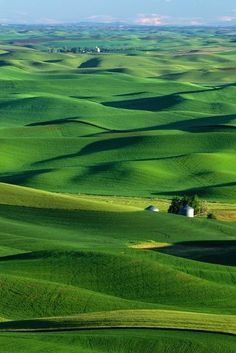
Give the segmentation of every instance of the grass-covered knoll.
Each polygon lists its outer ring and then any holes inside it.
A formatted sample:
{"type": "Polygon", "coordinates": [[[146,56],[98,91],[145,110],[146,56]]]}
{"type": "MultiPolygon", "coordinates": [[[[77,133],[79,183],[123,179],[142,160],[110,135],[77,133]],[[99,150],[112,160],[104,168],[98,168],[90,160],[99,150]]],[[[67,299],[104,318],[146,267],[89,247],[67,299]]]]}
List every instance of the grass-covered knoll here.
{"type": "Polygon", "coordinates": [[[100,328],[104,329],[119,328],[155,328],[174,329],[196,331],[216,332],[236,335],[236,321],[234,317],[229,315],[216,315],[186,312],[159,310],[126,310],[124,311],[118,311],[84,314],[79,316],[46,318],[27,321],[5,322],[0,324],[0,332],[9,331],[26,331],[30,332],[45,331],[58,331],[90,329],[96,329],[100,328]]]}
{"type": "MultiPolygon", "coordinates": [[[[187,242],[207,241],[213,244],[222,241],[234,242],[235,238],[235,224],[203,219],[189,219],[163,213],[155,214],[133,209],[123,206],[125,210],[115,205],[102,208],[104,204],[100,201],[100,209],[95,210],[92,202],[88,202],[86,210],[66,208],[62,209],[48,209],[46,202],[44,208],[40,208],[41,192],[30,190],[25,195],[25,189],[17,188],[18,198],[9,200],[9,205],[0,205],[1,277],[1,296],[0,307],[1,317],[8,319],[24,319],[37,317],[70,315],[84,312],[123,309],[145,309],[155,308],[176,309],[182,311],[212,312],[219,314],[233,314],[235,310],[235,268],[231,266],[222,266],[217,263],[191,261],[192,250],[189,246],[189,257],[177,257],[173,254],[132,248],[134,244],[150,241],[177,244],[187,242]],[[36,203],[30,207],[19,206],[19,195],[24,195],[25,204],[31,200],[30,191],[36,203]]],[[[47,192],[47,202],[55,204],[55,195],[47,192]]],[[[225,265],[232,251],[230,247],[224,251],[225,265]]],[[[78,204],[83,200],[78,199],[78,204]]]]}
{"type": "Polygon", "coordinates": [[[42,333],[33,334],[5,333],[0,335],[1,343],[5,353],[10,353],[14,352],[17,346],[17,353],[24,353],[28,350],[33,353],[41,351],[46,351],[49,353],[54,353],[56,348],[57,353],[64,353],[65,351],[69,353],[85,353],[93,352],[98,353],[102,351],[107,353],[120,352],[128,353],[134,351],[139,353],[148,352],[161,352],[166,353],[170,352],[177,353],[208,353],[210,348],[210,353],[235,353],[235,338],[227,335],[203,333],[197,333],[181,331],[151,330],[131,330],[121,330],[100,330],[77,332],[58,333],[48,334],[42,333]]]}
{"type": "Polygon", "coordinates": [[[47,192],[45,191],[16,186],[7,184],[0,183],[0,189],[1,205],[13,205],[17,206],[41,208],[56,209],[76,210],[91,211],[124,212],[131,212],[139,209],[133,206],[124,206],[121,204],[108,204],[104,201],[92,200],[85,197],[87,196],[78,197],[71,195],[59,194],[47,192]]]}
{"type": "MultiPolygon", "coordinates": [[[[139,309],[171,311],[171,318],[165,311],[160,322],[159,311],[149,311],[150,315],[141,326],[150,327],[157,312],[155,327],[194,329],[212,331],[230,330],[230,322],[234,323],[235,304],[235,267],[202,261],[191,260],[192,248],[189,247],[189,257],[177,257],[173,254],[139,248],[135,249],[133,245],[149,240],[156,243],[175,244],[186,242],[207,241],[213,243],[223,241],[233,242],[235,238],[235,224],[201,219],[190,220],[180,216],[168,215],[164,213],[156,214],[145,212],[112,212],[100,209],[99,211],[62,209],[39,208],[41,192],[22,189],[25,200],[30,199],[29,193],[32,193],[36,207],[14,206],[14,199],[10,199],[11,205],[0,205],[0,266],[1,270],[0,311],[2,320],[10,320],[3,328],[15,326],[11,321],[20,320],[19,326],[26,324],[21,320],[34,320],[35,318],[60,317],[61,330],[65,329],[66,316],[77,316],[76,321],[96,319],[94,312],[102,312],[95,327],[105,325],[104,317],[109,317],[109,311],[115,311],[112,315],[117,321],[117,310],[126,310],[122,313],[129,321],[132,315],[134,319],[131,327],[138,325],[139,309]],[[195,320],[187,320],[188,315],[200,318],[196,326],[195,320]],[[220,327],[216,325],[218,318],[220,327]],[[204,319],[208,317],[214,321],[204,319]],[[225,319],[225,328],[222,326],[225,319]]],[[[178,339],[171,330],[165,340],[157,330],[152,337],[162,352],[170,348],[180,352],[181,346],[187,353],[192,352],[188,342],[198,353],[199,345],[208,353],[218,352],[212,335],[207,338],[209,346],[200,344],[206,335],[199,340],[199,332],[194,335],[188,331],[184,332],[180,344],[178,339]]],[[[27,336],[33,346],[32,351],[38,347],[50,350],[53,346],[52,338],[44,336],[43,343],[38,335],[27,336]]],[[[71,334],[60,334],[60,342],[70,352],[76,339],[80,347],[81,334],[75,333],[71,342],[71,334]]],[[[17,343],[17,353],[25,347],[22,334],[15,340],[14,336],[1,333],[0,338],[1,343],[5,348],[10,337],[17,343]]],[[[100,343],[94,343],[96,349],[103,346],[103,351],[109,351],[108,342],[114,340],[112,332],[100,333],[100,343]]],[[[233,338],[215,335],[223,352],[234,348],[233,338]]],[[[125,334],[117,340],[116,344],[126,351],[125,334]]],[[[130,333],[127,344],[132,347],[139,340],[130,333]]],[[[54,194],[47,193],[48,201],[55,202],[54,194]]],[[[224,251],[223,255],[226,261],[231,251],[229,246],[228,253],[224,251]]],[[[116,325],[126,326],[124,317],[116,325]]],[[[89,342],[94,336],[94,330],[88,334],[89,342]]],[[[80,328],[75,321],[67,325],[80,328]]],[[[30,328],[36,327],[34,321],[30,321],[30,328]]],[[[18,194],[22,188],[17,188],[18,194]]],[[[16,197],[15,204],[20,199],[16,197]]],[[[145,347],[149,347],[146,341],[145,347]]]]}
{"type": "Polygon", "coordinates": [[[232,353],[236,351],[235,335],[236,281],[235,258],[236,241],[235,222],[236,177],[235,160],[236,82],[234,29],[217,28],[132,28],[80,27],[72,25],[67,27],[16,26],[0,28],[0,275],[0,343],[3,353],[43,352],[56,353],[142,352],[175,353],[232,353]],[[217,220],[202,218],[189,219],[166,213],[171,197],[183,194],[198,194],[209,202],[209,211],[215,213],[217,220]],[[8,329],[40,329],[59,329],[63,332],[42,333],[38,332],[17,333],[2,331],[8,329]],[[142,210],[152,203],[162,211],[156,214],[142,210]],[[103,52],[98,56],[91,50],[98,44],[103,52]]]}
{"type": "Polygon", "coordinates": [[[183,193],[198,193],[208,199],[233,202],[235,198],[235,79],[234,74],[235,46],[231,29],[209,29],[205,32],[201,29],[164,29],[160,32],[155,29],[136,28],[133,34],[126,27],[123,31],[113,28],[111,33],[103,26],[99,28],[99,36],[95,36],[92,26],[86,33],[83,28],[72,26],[66,29],[54,28],[50,34],[41,28],[35,27],[22,31],[17,26],[10,30],[3,27],[0,34],[5,45],[1,54],[0,140],[1,150],[1,181],[60,192],[141,196],[170,196],[183,193]],[[87,48],[96,44],[104,48],[109,46],[109,36],[113,36],[111,49],[100,54],[70,52],[70,48],[76,46],[87,48]],[[58,48],[67,46],[69,52],[58,52],[58,48]],[[175,39],[175,49],[173,45],[173,35],[175,39]],[[48,47],[56,49],[48,52],[48,47]],[[62,36],[64,44],[60,43],[62,36]]]}

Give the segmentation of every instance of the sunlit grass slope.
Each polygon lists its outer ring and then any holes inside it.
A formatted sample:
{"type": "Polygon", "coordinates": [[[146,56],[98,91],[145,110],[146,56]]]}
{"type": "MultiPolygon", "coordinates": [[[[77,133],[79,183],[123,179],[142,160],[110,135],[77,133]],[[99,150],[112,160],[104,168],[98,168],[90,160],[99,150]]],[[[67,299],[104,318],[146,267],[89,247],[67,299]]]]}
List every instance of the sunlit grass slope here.
{"type": "MultiPolygon", "coordinates": [[[[235,243],[235,224],[199,219],[188,219],[163,213],[155,214],[138,211],[127,206],[109,206],[104,202],[89,202],[85,199],[1,184],[0,193],[1,198],[0,215],[0,283],[0,313],[1,321],[8,320],[6,324],[1,324],[1,330],[18,328],[31,330],[38,327],[38,321],[34,318],[42,318],[45,329],[76,330],[87,327],[86,321],[95,328],[108,326],[115,327],[140,327],[171,328],[171,332],[153,332],[153,339],[162,351],[175,348],[178,353],[181,346],[187,353],[191,352],[188,341],[198,353],[199,345],[208,353],[217,350],[215,339],[219,341],[222,352],[233,349],[235,339],[216,334],[192,334],[191,330],[225,332],[233,332],[236,294],[234,284],[236,274],[231,250],[235,243]],[[165,246],[173,246],[173,254],[161,248],[149,250],[136,249],[131,246],[148,240],[165,246]],[[192,249],[200,244],[206,256],[199,261],[192,260],[192,249]],[[216,254],[222,241],[225,245],[220,258],[216,256],[212,258],[212,249],[216,254]],[[175,253],[174,249],[183,246],[186,241],[185,253],[175,253]],[[182,334],[173,333],[173,329],[188,330],[182,334]],[[207,336],[208,345],[201,345],[207,336]],[[224,265],[218,260],[224,258],[224,265]],[[54,209],[50,209],[50,205],[54,205],[54,209]],[[27,322],[21,320],[32,320],[27,322]]],[[[105,347],[112,340],[125,351],[139,340],[130,330],[126,333],[101,332],[99,342],[93,342],[95,351],[99,348],[109,352],[110,346],[105,347]],[[114,334],[119,336],[116,341],[114,334]]],[[[73,352],[75,341],[83,350],[97,331],[91,331],[83,342],[82,333],[64,334],[58,336],[62,346],[73,352]]],[[[17,337],[1,332],[0,341],[6,353],[15,341],[18,353],[25,348],[22,334],[17,337]],[[7,345],[11,336],[12,342],[7,345]]],[[[32,334],[27,337],[33,345],[32,352],[38,347],[51,351],[53,346],[53,338],[40,334],[36,336],[32,334]]],[[[141,338],[150,334],[140,332],[141,338]]],[[[150,347],[144,340],[143,347],[150,347]]]]}
{"type": "Polygon", "coordinates": [[[235,333],[236,283],[236,227],[232,216],[236,197],[235,138],[236,107],[235,98],[236,90],[235,49],[233,29],[169,29],[159,30],[144,27],[131,31],[126,28],[113,30],[69,27],[46,30],[36,26],[26,31],[2,27],[0,32],[0,345],[3,353],[76,353],[131,353],[234,353],[236,349],[235,333]],[[188,218],[167,214],[168,201],[173,195],[196,194],[209,201],[210,210],[229,222],[202,218],[188,218]],[[107,47],[109,53],[93,54],[54,53],[58,48],[87,47],[97,45],[107,47]],[[144,208],[153,203],[161,209],[160,213],[148,213],[144,208]]]}
{"type": "Polygon", "coordinates": [[[0,183],[0,193],[1,199],[0,203],[3,205],[14,205],[18,206],[29,207],[55,209],[63,209],[80,210],[87,211],[85,210],[94,211],[120,212],[133,211],[137,209],[134,207],[112,204],[114,205],[108,204],[102,201],[88,199],[82,197],[78,198],[72,195],[59,194],[47,192],[40,190],[33,189],[11,185],[0,183]]]}
{"type": "Polygon", "coordinates": [[[64,196],[58,195],[56,199],[54,194],[2,185],[1,198],[4,204],[5,191],[9,192],[8,205],[0,205],[1,285],[0,317],[7,319],[24,319],[37,317],[71,315],[84,312],[134,308],[159,308],[211,312],[221,314],[234,313],[235,303],[235,289],[233,285],[235,277],[235,271],[230,255],[235,236],[235,224],[215,222],[202,219],[189,220],[181,217],[164,214],[153,214],[132,210],[128,207],[112,206],[100,202],[99,208],[94,208],[94,203],[78,198],[77,203],[78,209],[73,209],[65,202],[64,209],[48,209],[48,203],[61,206],[58,200],[64,196]],[[193,246],[201,241],[202,252],[206,241],[205,259],[197,263],[191,259],[191,247],[185,249],[185,256],[176,256],[160,251],[133,249],[130,245],[147,240],[172,244],[191,242],[193,246]],[[217,256],[213,261],[208,242],[217,250],[222,240],[226,242],[224,253],[225,261],[223,266],[218,264],[217,256]],[[25,207],[19,206],[19,200],[24,199],[25,207]],[[16,198],[10,196],[13,191],[18,193],[16,198]],[[41,202],[46,193],[45,204],[41,202]]]}
{"type": "Polygon", "coordinates": [[[104,329],[119,328],[156,328],[167,329],[169,328],[182,330],[214,332],[231,334],[236,335],[236,321],[234,317],[229,315],[218,315],[180,312],[176,311],[158,310],[127,310],[125,311],[118,311],[84,314],[79,316],[47,318],[28,321],[5,322],[0,324],[0,331],[26,331],[30,332],[39,331],[54,331],[92,329],[100,328],[104,329]]]}
{"type": "Polygon", "coordinates": [[[222,335],[205,333],[199,333],[171,331],[139,330],[105,330],[86,331],[77,333],[71,332],[64,333],[42,334],[1,334],[0,336],[2,347],[6,353],[10,353],[14,352],[17,346],[17,353],[24,353],[28,350],[33,353],[41,351],[46,351],[49,353],[54,353],[56,348],[57,353],[64,353],[65,351],[69,353],[88,353],[92,352],[97,353],[103,352],[110,353],[123,351],[125,353],[135,352],[139,353],[148,352],[161,352],[166,353],[170,352],[177,353],[210,353],[234,353],[235,349],[235,338],[226,335],[222,335]]]}
{"type": "Polygon", "coordinates": [[[234,71],[229,69],[233,66],[234,53],[212,53],[176,55],[170,61],[170,55],[166,52],[159,56],[149,53],[137,55],[103,54],[99,56],[51,53],[40,52],[32,49],[15,49],[2,54],[1,69],[0,125],[1,167],[0,180],[4,182],[59,192],[117,195],[148,196],[158,195],[169,197],[176,194],[197,193],[210,200],[235,201],[235,112],[236,106],[234,97],[236,90],[233,78],[234,71]],[[205,82],[198,78],[203,66],[211,72],[211,79],[205,82]],[[178,80],[164,77],[163,70],[169,70],[171,75],[180,70],[178,80]],[[218,71],[224,74],[224,80],[230,80],[226,85],[218,78],[218,71]],[[185,79],[186,72],[193,78],[185,79]]]}

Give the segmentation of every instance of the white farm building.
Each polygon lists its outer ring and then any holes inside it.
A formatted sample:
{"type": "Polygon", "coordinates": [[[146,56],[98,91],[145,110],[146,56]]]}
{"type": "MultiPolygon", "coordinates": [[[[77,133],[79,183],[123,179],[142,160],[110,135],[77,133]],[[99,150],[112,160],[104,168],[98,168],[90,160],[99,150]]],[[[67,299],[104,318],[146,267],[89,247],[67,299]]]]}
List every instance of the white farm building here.
{"type": "Polygon", "coordinates": [[[180,215],[185,216],[190,218],[194,218],[194,208],[193,208],[188,205],[183,206],[180,210],[180,215]]]}
{"type": "Polygon", "coordinates": [[[145,207],[145,211],[154,212],[160,212],[160,210],[156,207],[152,205],[148,206],[146,209],[145,207]]]}

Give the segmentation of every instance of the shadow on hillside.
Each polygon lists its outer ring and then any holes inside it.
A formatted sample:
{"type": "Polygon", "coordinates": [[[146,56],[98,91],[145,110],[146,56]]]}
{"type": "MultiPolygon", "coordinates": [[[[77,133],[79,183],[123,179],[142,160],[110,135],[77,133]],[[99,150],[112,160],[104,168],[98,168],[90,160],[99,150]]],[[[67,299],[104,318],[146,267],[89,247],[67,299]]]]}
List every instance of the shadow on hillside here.
{"type": "Polygon", "coordinates": [[[236,114],[231,114],[233,115],[228,115],[210,116],[198,118],[193,118],[180,121],[173,122],[161,125],[157,125],[140,128],[133,129],[115,130],[108,132],[121,133],[131,133],[151,131],[175,130],[178,130],[195,133],[210,132],[235,132],[236,127],[232,121],[236,119],[236,114]]]}
{"type": "Polygon", "coordinates": [[[174,256],[193,260],[203,262],[222,265],[232,266],[236,266],[236,241],[227,241],[198,241],[184,242],[178,243],[164,248],[160,248],[150,249],[158,252],[174,256]]]}
{"type": "Polygon", "coordinates": [[[55,125],[60,125],[69,124],[73,123],[80,124],[95,128],[102,130],[105,132],[111,132],[111,130],[105,127],[103,127],[97,124],[92,123],[85,121],[80,120],[79,117],[69,117],[71,118],[66,118],[58,119],[43,121],[32,123],[25,125],[28,127],[46,126],[55,125]]]}
{"type": "Polygon", "coordinates": [[[145,94],[149,92],[145,91],[142,91],[140,92],[134,92],[122,94],[118,94],[115,96],[119,97],[123,97],[134,96],[145,94]]]}
{"type": "Polygon", "coordinates": [[[225,129],[229,130],[231,129],[235,129],[235,125],[230,125],[232,121],[236,118],[236,114],[232,114],[234,115],[224,115],[204,117],[200,118],[196,118],[188,119],[171,123],[159,126],[158,128],[162,130],[179,130],[191,132],[197,132],[212,131],[213,129],[217,130],[218,129],[225,129]]]}
{"type": "Polygon", "coordinates": [[[101,103],[105,106],[116,108],[135,110],[156,111],[160,111],[165,110],[171,108],[184,101],[184,100],[185,99],[180,96],[175,94],[171,94],[171,95],[162,96],[158,97],[153,97],[136,99],[119,101],[105,102],[101,103]]]}
{"type": "Polygon", "coordinates": [[[185,195],[190,195],[197,194],[200,196],[205,196],[209,193],[211,189],[227,187],[236,187],[236,182],[227,182],[229,183],[224,183],[208,185],[208,186],[192,188],[175,191],[157,192],[152,193],[152,195],[158,196],[159,194],[171,197],[172,196],[176,196],[176,194],[184,196],[185,195]]]}
{"type": "Polygon", "coordinates": [[[0,182],[16,185],[23,185],[29,181],[34,177],[39,175],[47,173],[51,171],[51,169],[39,169],[37,170],[29,170],[18,173],[13,174],[9,175],[0,175],[0,182]]]}
{"type": "Polygon", "coordinates": [[[102,152],[106,152],[114,150],[118,150],[124,148],[129,147],[136,144],[136,143],[140,142],[141,138],[141,137],[138,136],[136,137],[118,138],[93,142],[84,147],[79,151],[72,153],[64,155],[57,156],[52,158],[36,162],[31,165],[35,166],[39,165],[43,163],[53,162],[61,160],[68,159],[85,156],[94,153],[102,152]]]}
{"type": "MultiPolygon", "coordinates": [[[[14,261],[33,260],[37,260],[42,259],[49,258],[53,256],[53,252],[47,251],[35,251],[33,252],[27,252],[13,255],[1,256],[0,258],[0,262],[9,261],[14,261]]],[[[57,255],[61,255],[60,254],[64,255],[66,253],[60,252],[62,253],[57,252],[57,255]]]]}
{"type": "Polygon", "coordinates": [[[152,112],[158,111],[167,110],[174,107],[186,99],[180,95],[187,94],[185,95],[192,94],[196,94],[196,98],[199,93],[219,91],[231,86],[235,87],[235,84],[229,84],[225,85],[222,85],[218,87],[212,87],[204,89],[199,90],[187,91],[182,91],[174,93],[167,95],[160,96],[135,99],[119,101],[103,102],[103,105],[115,108],[129,109],[134,110],[139,110],[154,111],[152,112]]]}
{"type": "Polygon", "coordinates": [[[88,60],[80,65],[79,68],[96,68],[100,65],[101,61],[101,59],[99,58],[92,58],[88,60]]]}
{"type": "Polygon", "coordinates": [[[0,60],[0,67],[9,66],[10,66],[12,65],[8,62],[3,60],[0,60]]]}
{"type": "Polygon", "coordinates": [[[58,119],[43,121],[36,122],[27,124],[26,126],[29,127],[45,126],[54,125],[59,125],[68,124],[70,123],[77,122],[76,117],[74,118],[66,118],[58,119]]]}
{"type": "Polygon", "coordinates": [[[52,59],[50,60],[46,60],[43,62],[48,63],[59,63],[63,61],[62,59],[52,59]]]}

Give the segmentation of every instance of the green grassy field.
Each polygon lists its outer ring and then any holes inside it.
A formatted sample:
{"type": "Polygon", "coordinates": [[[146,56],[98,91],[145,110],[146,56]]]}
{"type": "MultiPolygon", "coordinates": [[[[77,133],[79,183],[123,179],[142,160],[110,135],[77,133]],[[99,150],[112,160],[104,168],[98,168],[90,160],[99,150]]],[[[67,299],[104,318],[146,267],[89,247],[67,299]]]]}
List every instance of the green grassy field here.
{"type": "Polygon", "coordinates": [[[192,28],[158,30],[154,28],[114,29],[108,31],[105,26],[82,29],[75,26],[47,28],[14,26],[0,29],[0,300],[0,345],[4,353],[63,353],[137,352],[180,353],[234,353],[236,349],[236,286],[236,228],[235,224],[236,176],[235,159],[236,83],[234,29],[192,28]],[[215,213],[218,219],[210,220],[203,217],[189,219],[167,213],[171,196],[196,193],[208,201],[210,211],[215,213]],[[97,45],[103,48],[102,54],[70,52],[72,47],[89,48],[97,45]],[[149,204],[155,204],[162,211],[156,214],[143,211],[149,204]]]}

